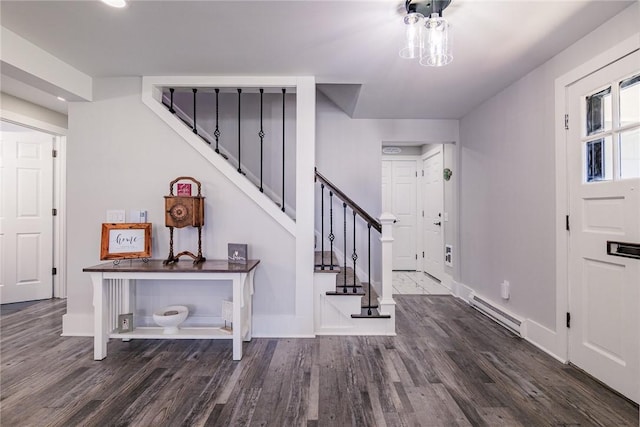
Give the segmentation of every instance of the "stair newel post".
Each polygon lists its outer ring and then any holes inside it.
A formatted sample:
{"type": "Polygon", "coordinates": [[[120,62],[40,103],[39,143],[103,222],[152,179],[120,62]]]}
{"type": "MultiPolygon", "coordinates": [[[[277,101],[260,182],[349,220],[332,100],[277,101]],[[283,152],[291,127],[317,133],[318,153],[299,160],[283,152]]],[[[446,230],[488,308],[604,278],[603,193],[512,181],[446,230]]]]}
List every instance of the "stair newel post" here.
{"type": "Polygon", "coordinates": [[[325,187],[323,183],[321,183],[321,269],[325,271],[324,252],[324,189],[325,187]]]}
{"type": "Polygon", "coordinates": [[[263,148],[264,138],[265,134],[263,128],[263,97],[264,89],[260,88],[260,129],[259,133],[260,143],[260,188],[259,186],[260,192],[263,192],[263,148]]]}
{"type": "Polygon", "coordinates": [[[368,315],[372,315],[371,304],[371,280],[372,282],[371,275],[371,225],[369,222],[367,226],[368,230],[368,315]]]}
{"type": "Polygon", "coordinates": [[[217,87],[215,90],[215,117],[216,125],[214,133],[215,141],[216,141],[215,152],[219,154],[220,153],[219,146],[219,139],[220,135],[219,124],[219,93],[220,91],[217,87]]]}
{"type": "Polygon", "coordinates": [[[347,293],[347,279],[346,275],[347,261],[347,247],[346,243],[347,239],[347,229],[346,210],[347,204],[343,201],[343,219],[344,217],[343,230],[344,231],[343,240],[344,269],[343,276],[343,293],[347,293]]]}
{"type": "Polygon", "coordinates": [[[381,228],[382,230],[380,239],[381,243],[382,283],[382,293],[379,299],[380,306],[379,310],[381,314],[395,315],[395,303],[392,296],[392,278],[393,256],[393,225],[396,221],[396,217],[390,213],[383,213],[380,218],[381,228]]]}
{"type": "Polygon", "coordinates": [[[241,163],[241,97],[242,89],[238,88],[237,90],[238,94],[238,167],[237,171],[242,174],[241,163]]]}
{"type": "Polygon", "coordinates": [[[281,209],[284,213],[285,209],[285,106],[286,88],[282,88],[282,207],[281,209]]]}
{"type": "Polygon", "coordinates": [[[174,94],[175,90],[174,88],[170,88],[169,90],[170,94],[170,105],[169,112],[173,114],[175,114],[175,111],[173,107],[174,103],[174,94]]]}
{"type": "Polygon", "coordinates": [[[334,270],[333,257],[333,244],[335,237],[334,233],[333,232],[333,193],[331,190],[329,193],[329,202],[330,224],[330,233],[328,237],[329,238],[330,246],[330,270],[334,270]]]}
{"type": "Polygon", "coordinates": [[[194,88],[192,89],[193,93],[193,133],[197,135],[198,134],[196,121],[197,113],[196,106],[197,108],[196,100],[197,90],[198,89],[194,88]]]}
{"type": "Polygon", "coordinates": [[[356,262],[358,258],[358,256],[356,250],[356,213],[357,212],[353,211],[353,251],[352,255],[353,265],[354,274],[353,281],[353,293],[357,293],[356,275],[357,277],[356,270],[356,262]]]}

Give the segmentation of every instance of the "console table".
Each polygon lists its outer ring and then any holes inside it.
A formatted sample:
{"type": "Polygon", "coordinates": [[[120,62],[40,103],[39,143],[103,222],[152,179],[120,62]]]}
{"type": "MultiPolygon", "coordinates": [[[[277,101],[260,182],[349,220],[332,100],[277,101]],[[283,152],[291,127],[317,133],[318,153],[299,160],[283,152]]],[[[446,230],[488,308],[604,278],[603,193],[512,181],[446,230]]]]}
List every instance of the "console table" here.
{"type": "Polygon", "coordinates": [[[253,277],[260,260],[249,260],[243,264],[229,263],[225,260],[208,260],[195,265],[191,262],[179,262],[164,266],[162,260],[151,260],[146,263],[140,260],[123,261],[119,264],[105,263],[82,269],[90,274],[93,286],[94,326],[94,360],[103,360],[107,355],[107,344],[110,338],[117,338],[125,340],[136,339],[231,339],[233,343],[233,360],[242,360],[242,341],[250,341],[252,336],[252,298],[254,290],[253,277]],[[135,280],[166,280],[231,281],[233,289],[233,327],[231,331],[218,327],[182,327],[177,334],[165,335],[162,327],[138,327],[129,332],[117,333],[118,318],[119,314],[132,313],[135,309],[135,280]]]}

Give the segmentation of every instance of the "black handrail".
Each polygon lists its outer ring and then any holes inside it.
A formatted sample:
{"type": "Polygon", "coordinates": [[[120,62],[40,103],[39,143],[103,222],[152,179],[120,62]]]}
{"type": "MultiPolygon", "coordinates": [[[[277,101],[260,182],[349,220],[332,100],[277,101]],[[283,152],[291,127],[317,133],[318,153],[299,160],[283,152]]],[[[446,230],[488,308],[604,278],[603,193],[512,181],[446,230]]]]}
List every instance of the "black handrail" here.
{"type": "Polygon", "coordinates": [[[329,187],[330,189],[334,193],[355,212],[361,217],[363,218],[366,223],[371,225],[374,229],[381,233],[382,231],[381,223],[369,214],[357,204],[319,172],[316,167],[315,172],[316,181],[317,180],[329,187]]]}

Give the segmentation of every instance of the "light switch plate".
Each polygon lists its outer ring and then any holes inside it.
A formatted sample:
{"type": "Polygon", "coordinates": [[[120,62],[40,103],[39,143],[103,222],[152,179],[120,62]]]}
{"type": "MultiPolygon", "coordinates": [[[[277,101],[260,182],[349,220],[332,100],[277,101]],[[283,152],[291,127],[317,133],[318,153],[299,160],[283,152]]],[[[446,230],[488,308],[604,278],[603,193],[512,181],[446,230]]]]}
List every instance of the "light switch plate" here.
{"type": "Polygon", "coordinates": [[[106,215],[106,222],[109,223],[125,223],[126,219],[125,218],[125,210],[107,210],[106,215]]]}

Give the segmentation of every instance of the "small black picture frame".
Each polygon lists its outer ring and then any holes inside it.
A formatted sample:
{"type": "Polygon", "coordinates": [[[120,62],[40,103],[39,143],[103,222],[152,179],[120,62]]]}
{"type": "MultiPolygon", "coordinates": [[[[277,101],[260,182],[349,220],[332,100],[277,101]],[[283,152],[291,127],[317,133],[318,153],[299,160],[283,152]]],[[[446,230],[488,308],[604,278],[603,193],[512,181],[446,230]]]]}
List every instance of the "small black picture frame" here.
{"type": "Polygon", "coordinates": [[[248,257],[248,251],[247,244],[228,243],[228,262],[236,264],[246,264],[248,257]]]}
{"type": "Polygon", "coordinates": [[[118,317],[118,333],[123,333],[132,332],[134,328],[133,321],[133,313],[127,313],[125,314],[120,314],[118,317]]]}

